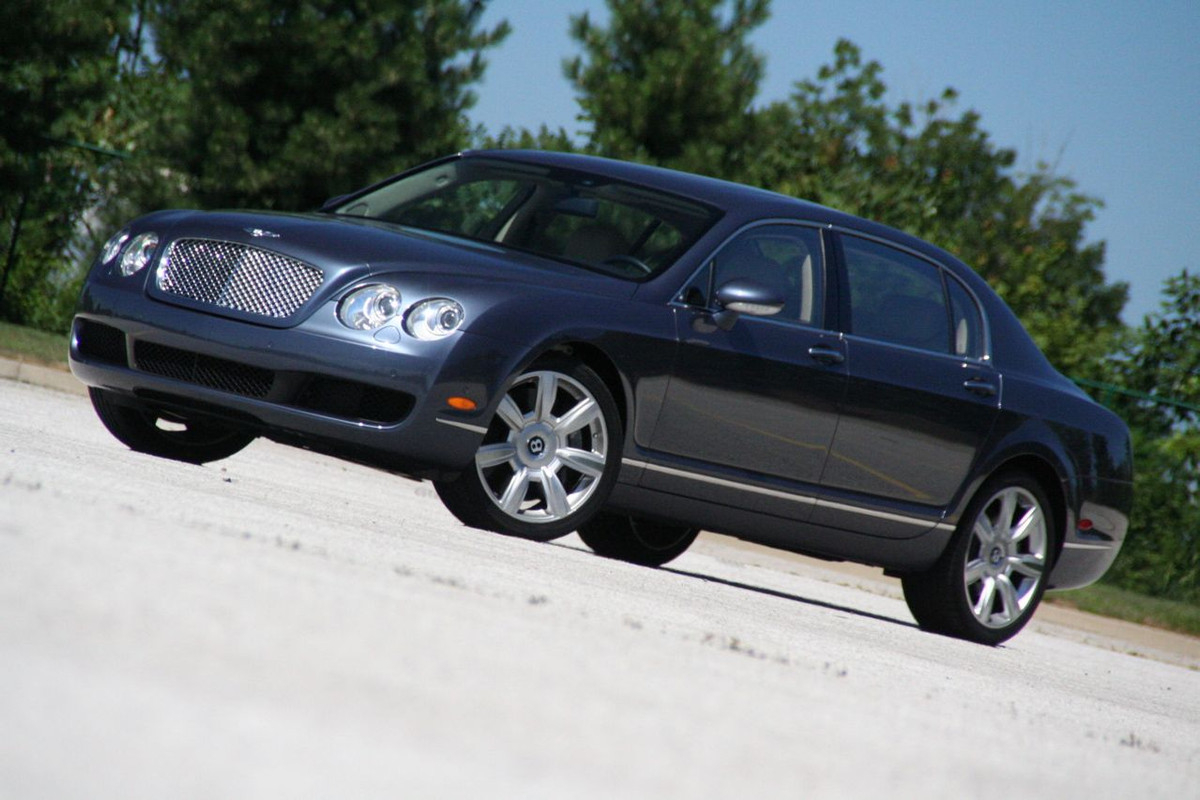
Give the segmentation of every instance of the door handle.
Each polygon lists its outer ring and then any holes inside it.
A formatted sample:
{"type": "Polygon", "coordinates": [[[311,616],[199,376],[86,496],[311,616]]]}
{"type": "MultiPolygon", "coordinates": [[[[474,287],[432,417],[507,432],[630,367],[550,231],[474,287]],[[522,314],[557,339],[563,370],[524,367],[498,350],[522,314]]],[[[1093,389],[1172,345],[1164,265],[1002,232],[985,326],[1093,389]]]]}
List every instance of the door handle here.
{"type": "Polygon", "coordinates": [[[963,388],[972,393],[982,397],[994,397],[998,392],[996,384],[989,380],[981,378],[973,378],[966,380],[963,384],[963,388]]]}
{"type": "Polygon", "coordinates": [[[808,353],[816,362],[826,365],[833,365],[842,363],[845,359],[844,354],[839,350],[828,346],[820,345],[814,345],[808,349],[808,353]]]}

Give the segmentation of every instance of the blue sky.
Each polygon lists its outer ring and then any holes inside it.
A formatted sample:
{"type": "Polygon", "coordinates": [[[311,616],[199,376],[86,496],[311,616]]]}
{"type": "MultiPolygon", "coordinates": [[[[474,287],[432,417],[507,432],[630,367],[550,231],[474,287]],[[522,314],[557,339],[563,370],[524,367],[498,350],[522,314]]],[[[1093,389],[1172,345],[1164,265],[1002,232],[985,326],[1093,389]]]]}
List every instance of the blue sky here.
{"type": "MultiPolygon", "coordinates": [[[[834,4],[773,0],[771,17],[750,39],[766,57],[767,76],[760,89],[760,103],[787,98],[795,81],[815,77],[818,68],[831,60],[834,43],[844,36],[862,47],[864,58],[881,62],[892,102],[935,98],[947,85],[959,90],[958,111],[973,109],[982,115],[982,126],[998,145],[1018,150],[1018,170],[1045,161],[1105,204],[1087,231],[1087,240],[1107,242],[1106,274],[1131,285],[1124,318],[1133,325],[1159,306],[1163,279],[1184,269],[1200,272],[1200,6],[1194,0],[1146,2],[1025,0],[982,2],[938,0],[840,0],[834,4]]],[[[484,23],[508,18],[514,32],[489,55],[489,67],[471,118],[495,133],[506,125],[536,129],[542,123],[574,133],[580,130],[574,93],[562,74],[561,60],[578,52],[567,32],[569,15],[588,10],[598,22],[607,18],[603,0],[492,0],[484,23]]]]}

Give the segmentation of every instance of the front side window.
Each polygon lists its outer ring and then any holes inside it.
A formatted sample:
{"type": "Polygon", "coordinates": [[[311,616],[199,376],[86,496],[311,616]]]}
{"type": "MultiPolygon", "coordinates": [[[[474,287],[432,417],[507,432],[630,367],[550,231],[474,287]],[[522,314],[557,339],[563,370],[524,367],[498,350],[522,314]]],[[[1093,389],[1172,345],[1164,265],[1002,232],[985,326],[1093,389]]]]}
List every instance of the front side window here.
{"type": "Polygon", "coordinates": [[[815,326],[820,326],[824,294],[824,262],[822,256],[821,236],[818,230],[800,225],[773,224],[754,227],[740,233],[721,247],[703,270],[685,288],[679,299],[690,305],[711,308],[716,289],[733,280],[748,280],[776,290],[785,301],[783,311],[771,318],[815,326]]]}
{"type": "Polygon", "coordinates": [[[923,350],[944,353],[952,353],[951,321],[940,268],[915,256],[877,242],[850,236],[842,236],[841,240],[849,291],[850,332],[856,335],[923,350]]]}

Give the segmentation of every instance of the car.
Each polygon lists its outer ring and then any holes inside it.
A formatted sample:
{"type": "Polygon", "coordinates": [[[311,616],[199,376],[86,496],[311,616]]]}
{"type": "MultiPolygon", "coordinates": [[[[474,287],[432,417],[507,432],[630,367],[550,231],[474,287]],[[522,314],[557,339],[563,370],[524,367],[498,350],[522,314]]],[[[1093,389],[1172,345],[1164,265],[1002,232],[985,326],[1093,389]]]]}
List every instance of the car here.
{"type": "Polygon", "coordinates": [[[1081,587],[1103,576],[1125,539],[1132,496],[1132,455],[1127,426],[1054,369],[1000,298],[967,265],[933,245],[874,222],[768,191],[660,168],[574,154],[498,150],[463,152],[420,166],[305,213],[166,210],[133,220],[106,243],[86,277],[72,327],[70,362],[107,430],[135,452],[200,464],[231,456],[259,436],[431,481],[446,507],[465,525],[543,542],[574,532],[598,555],[656,568],[685,552],[701,528],[822,559],[861,561],[899,577],[912,616],[927,630],[994,646],[1024,627],[1047,589],[1081,587]]]}

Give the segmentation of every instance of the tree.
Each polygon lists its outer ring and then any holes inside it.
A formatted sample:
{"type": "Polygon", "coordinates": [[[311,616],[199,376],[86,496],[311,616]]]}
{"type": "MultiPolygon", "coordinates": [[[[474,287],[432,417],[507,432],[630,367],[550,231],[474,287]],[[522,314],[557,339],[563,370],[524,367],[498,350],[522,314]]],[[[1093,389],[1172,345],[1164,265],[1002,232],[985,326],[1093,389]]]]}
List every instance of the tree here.
{"type": "Polygon", "coordinates": [[[470,86],[481,78],[486,64],[481,54],[508,34],[507,23],[479,30],[485,0],[258,0],[156,0],[151,16],[162,71],[183,83],[186,91],[179,103],[163,110],[147,144],[181,178],[187,202],[206,207],[235,205],[289,210],[310,209],[328,198],[425,159],[464,146],[470,134],[464,112],[475,101],[470,86]]]}
{"type": "Polygon", "coordinates": [[[1131,589],[1183,601],[1200,602],[1200,414],[1200,276],[1185,272],[1167,279],[1160,311],[1147,316],[1127,341],[1122,352],[1110,362],[1109,381],[1124,387],[1127,391],[1105,399],[1128,421],[1135,434],[1136,479],[1131,528],[1120,558],[1106,580],[1131,589]]]}
{"type": "Polygon", "coordinates": [[[889,106],[880,63],[862,60],[860,49],[843,39],[835,46],[834,63],[821,69],[816,80],[799,81],[789,102],[772,104],[759,112],[761,157],[751,164],[750,182],[884,222],[945,247],[979,272],[1011,306],[1049,358],[1065,373],[1094,377],[1101,369],[1102,358],[1123,328],[1118,317],[1128,294],[1124,283],[1107,284],[1103,271],[1104,246],[1084,242],[1085,229],[1100,202],[1077,191],[1073,182],[1041,165],[1029,175],[1015,172],[1016,151],[994,146],[974,111],[951,115],[958,94],[952,88],[917,107],[907,102],[889,106]]]}
{"type": "Polygon", "coordinates": [[[115,71],[116,51],[131,14],[128,0],[7,0],[0,8],[0,170],[0,304],[0,313],[9,320],[42,326],[62,328],[74,294],[72,283],[78,271],[64,261],[76,232],[76,221],[92,198],[92,176],[106,157],[83,145],[93,114],[105,97],[115,71]]]}
{"type": "Polygon", "coordinates": [[[593,23],[587,13],[571,17],[571,36],[583,47],[583,54],[565,62],[563,71],[579,93],[580,120],[591,124],[590,149],[595,153],[721,176],[737,173],[753,151],[746,148],[748,131],[755,118],[750,112],[763,72],[763,60],[746,41],[748,34],[767,19],[769,0],[608,0],[611,22],[606,28],[593,23]]]}

